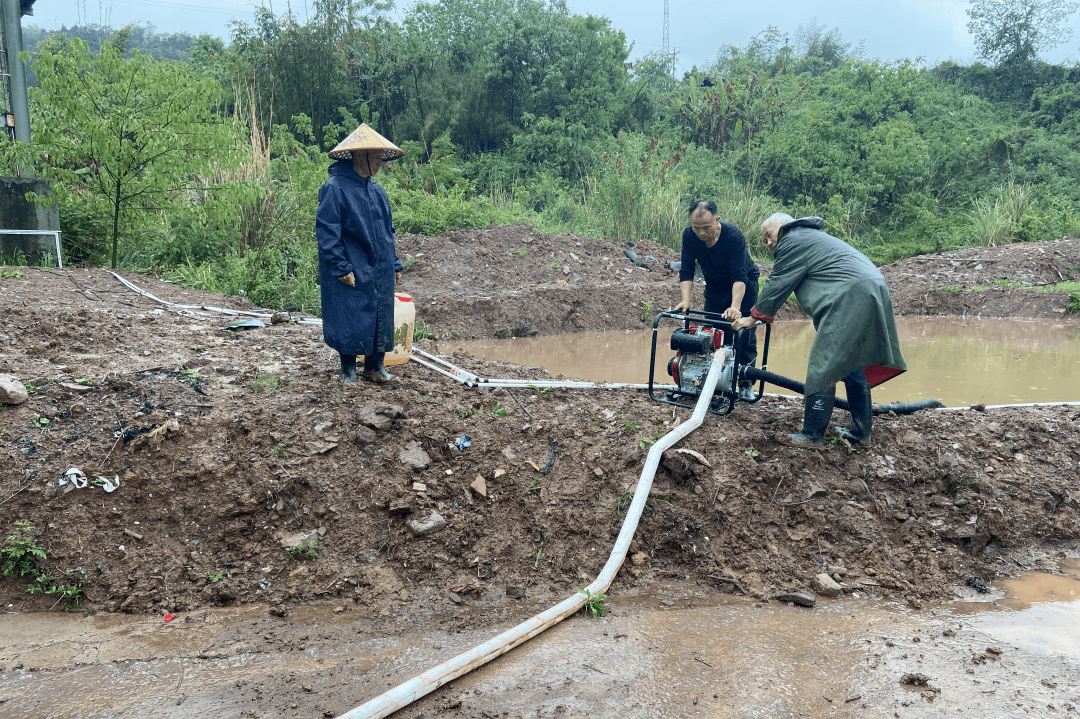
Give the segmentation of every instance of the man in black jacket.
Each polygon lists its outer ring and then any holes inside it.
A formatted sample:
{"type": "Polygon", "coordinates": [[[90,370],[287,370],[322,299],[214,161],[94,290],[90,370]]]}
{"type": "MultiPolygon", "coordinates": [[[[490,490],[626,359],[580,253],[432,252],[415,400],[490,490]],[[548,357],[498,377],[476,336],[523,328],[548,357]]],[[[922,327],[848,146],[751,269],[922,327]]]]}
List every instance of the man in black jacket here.
{"type": "MultiPolygon", "coordinates": [[[[683,231],[680,277],[681,300],[673,311],[684,312],[691,308],[693,282],[696,266],[700,266],[706,284],[704,311],[721,315],[733,322],[749,314],[757,299],[759,271],[748,253],[744,236],[738,227],[720,220],[715,202],[708,200],[696,200],[689,206],[690,226],[683,231]]],[[[757,355],[756,335],[750,331],[745,348],[747,363],[753,365],[757,355]]],[[[752,383],[740,383],[739,394],[742,399],[753,400],[752,383]]]]}

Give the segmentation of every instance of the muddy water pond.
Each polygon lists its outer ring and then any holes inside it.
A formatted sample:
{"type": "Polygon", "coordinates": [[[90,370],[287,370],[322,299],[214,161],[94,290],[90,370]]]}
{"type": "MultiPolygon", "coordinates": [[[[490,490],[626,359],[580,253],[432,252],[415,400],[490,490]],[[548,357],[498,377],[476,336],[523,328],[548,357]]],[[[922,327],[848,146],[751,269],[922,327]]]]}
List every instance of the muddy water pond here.
{"type": "MultiPolygon", "coordinates": [[[[1062,561],[1063,575],[1028,573],[962,601],[914,612],[886,602],[856,596],[820,601],[811,609],[714,593],[703,587],[657,584],[645,596],[609,599],[607,616],[595,619],[579,614],[482,668],[447,685],[393,716],[641,718],[668,717],[839,717],[1070,716],[1080,710],[1080,560],[1062,561]]],[[[374,622],[359,609],[297,608],[284,620],[255,605],[178,615],[173,623],[131,615],[6,614],[0,622],[0,712],[5,718],[284,717],[335,717],[545,608],[548,603],[527,600],[507,611],[449,604],[374,622]],[[482,612],[493,618],[487,627],[473,631],[435,628],[453,624],[455,615],[482,612]]]]}
{"type": "MultiPolygon", "coordinates": [[[[908,372],[874,389],[875,402],[905,402],[934,397],[949,406],[1065,401],[1080,401],[1080,326],[1041,321],[1021,321],[902,317],[897,320],[899,339],[909,368],[908,372]]],[[[598,381],[646,383],[652,331],[636,332],[584,333],[544,337],[440,343],[440,350],[449,353],[460,347],[477,356],[544,368],[552,374],[598,381]]],[[[801,381],[805,376],[806,364],[816,331],[809,321],[784,321],[774,324],[767,369],[801,381]]],[[[666,347],[671,328],[658,339],[656,381],[669,382],[665,369],[672,352],[666,347]]],[[[766,391],[790,395],[790,391],[770,385],[766,391]]],[[[759,344],[764,330],[759,328],[759,344]]]]}

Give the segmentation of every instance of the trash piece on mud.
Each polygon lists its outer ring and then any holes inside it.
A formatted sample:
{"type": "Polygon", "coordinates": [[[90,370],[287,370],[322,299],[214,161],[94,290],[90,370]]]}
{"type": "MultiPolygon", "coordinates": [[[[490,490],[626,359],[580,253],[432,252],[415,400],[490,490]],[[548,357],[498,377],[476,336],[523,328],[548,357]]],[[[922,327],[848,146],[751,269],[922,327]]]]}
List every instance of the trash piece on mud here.
{"type": "Polygon", "coordinates": [[[686,448],[675,449],[677,453],[685,454],[692,457],[705,466],[712,469],[711,463],[700,453],[694,450],[686,448]]]}
{"type": "Polygon", "coordinates": [[[457,593],[453,592],[448,592],[448,596],[451,601],[456,604],[462,604],[463,600],[457,593]]]}
{"type": "Polygon", "coordinates": [[[631,556],[632,563],[636,566],[641,566],[648,560],[648,556],[643,552],[637,552],[631,556]]]}
{"type": "Polygon", "coordinates": [[[540,466],[535,462],[531,460],[526,460],[527,465],[528,464],[538,472],[542,471],[541,470],[540,466]]]}
{"type": "Polygon", "coordinates": [[[558,454],[557,447],[557,437],[552,434],[549,438],[549,446],[550,446],[548,462],[544,467],[539,470],[542,474],[548,474],[554,465],[558,454]]]}
{"type": "Polygon", "coordinates": [[[278,605],[270,607],[268,611],[270,615],[275,616],[282,618],[287,617],[289,613],[286,607],[282,605],[278,605]]]}
{"type": "Polygon", "coordinates": [[[477,584],[463,584],[452,586],[449,591],[454,594],[456,594],[460,597],[462,595],[474,595],[478,598],[482,597],[484,586],[477,584]]]}
{"type": "Polygon", "coordinates": [[[309,441],[304,443],[304,446],[307,451],[313,454],[324,454],[337,447],[339,445],[335,442],[329,442],[309,441]]]}
{"type": "Polygon", "coordinates": [[[464,435],[455,440],[454,444],[459,450],[463,452],[470,447],[471,447],[472,443],[471,437],[467,435],[464,435]]]}
{"type": "Polygon", "coordinates": [[[0,404],[18,405],[28,401],[29,395],[23,383],[15,376],[4,374],[0,374],[0,404]]]}
{"type": "Polygon", "coordinates": [[[120,482],[118,475],[114,475],[113,481],[103,476],[98,476],[95,483],[99,484],[105,492],[110,493],[119,488],[120,482]]]}
{"type": "Polygon", "coordinates": [[[133,538],[137,540],[143,540],[143,535],[126,528],[123,531],[124,534],[133,538]]]}
{"type": "Polygon", "coordinates": [[[77,394],[81,394],[92,391],[94,387],[72,382],[60,382],[61,386],[73,393],[77,394]]]}
{"type": "Polygon", "coordinates": [[[840,596],[842,592],[841,588],[827,573],[818,573],[812,580],[813,587],[816,593],[823,596],[833,598],[840,596]]]}
{"type": "Polygon", "coordinates": [[[173,621],[174,617],[172,613],[166,613],[163,617],[163,621],[167,623],[173,621]]]}
{"type": "Polygon", "coordinates": [[[506,595],[512,598],[516,599],[520,599],[526,597],[526,592],[525,588],[521,587],[513,586],[507,586],[506,591],[506,595]]]}
{"type": "Polygon", "coordinates": [[[71,482],[75,488],[85,488],[88,483],[87,479],[83,472],[77,467],[71,467],[65,472],[64,476],[60,478],[58,485],[62,487],[71,482]]]}
{"type": "Polygon", "coordinates": [[[261,328],[265,328],[266,324],[260,320],[251,318],[231,322],[225,325],[224,329],[229,331],[246,330],[261,328]]]}
{"type": "Polygon", "coordinates": [[[470,489],[482,498],[487,498],[487,492],[486,481],[482,475],[478,475],[470,485],[470,489]]]}
{"type": "Polygon", "coordinates": [[[179,423],[176,419],[170,419],[158,427],[150,431],[147,436],[150,443],[156,445],[162,442],[170,431],[177,432],[181,429],[179,423]]]}
{"type": "Polygon", "coordinates": [[[507,469],[499,467],[494,470],[493,477],[497,479],[507,473],[507,469]]]}
{"type": "Polygon", "coordinates": [[[777,601],[794,603],[794,604],[807,607],[814,607],[816,603],[816,598],[815,594],[807,592],[794,592],[779,595],[773,598],[777,601]]]}
{"type": "Polygon", "coordinates": [[[504,457],[508,460],[512,461],[517,459],[516,455],[513,451],[510,446],[505,446],[501,452],[504,457]]]}
{"type": "Polygon", "coordinates": [[[407,528],[417,536],[426,536],[434,533],[446,527],[447,522],[438,512],[432,511],[430,515],[423,519],[410,519],[406,521],[407,528]]]}
{"type": "Polygon", "coordinates": [[[823,487],[817,484],[812,483],[809,490],[808,499],[812,499],[824,497],[828,494],[827,490],[823,487]]]}
{"type": "Polygon", "coordinates": [[[418,472],[427,468],[432,462],[431,458],[418,442],[412,440],[406,447],[399,452],[398,457],[401,464],[411,467],[414,471],[418,472]]]}
{"type": "Polygon", "coordinates": [[[271,324],[275,325],[280,324],[287,323],[291,321],[291,316],[289,312],[282,311],[274,312],[271,318],[271,324]]]}
{"type": "Polygon", "coordinates": [[[604,474],[603,470],[599,467],[595,467],[593,471],[594,475],[601,478],[605,475],[604,474]]]}
{"type": "Polygon", "coordinates": [[[978,403],[970,406],[969,409],[974,411],[985,412],[986,410],[986,405],[983,403],[978,403]]]}
{"type": "Polygon", "coordinates": [[[425,483],[419,482],[413,482],[412,487],[412,491],[424,493],[428,489],[425,483]]]}

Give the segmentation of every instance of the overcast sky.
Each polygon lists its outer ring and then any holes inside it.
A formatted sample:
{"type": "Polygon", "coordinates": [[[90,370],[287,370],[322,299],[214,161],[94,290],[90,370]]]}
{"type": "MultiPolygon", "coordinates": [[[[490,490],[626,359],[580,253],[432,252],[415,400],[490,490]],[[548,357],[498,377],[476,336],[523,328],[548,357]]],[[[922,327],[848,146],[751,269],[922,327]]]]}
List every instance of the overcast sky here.
{"type": "MultiPolygon", "coordinates": [[[[799,26],[813,20],[828,28],[838,28],[845,41],[864,45],[866,57],[887,60],[922,57],[931,65],[950,58],[964,63],[974,60],[973,44],[966,28],[968,0],[773,0],[769,2],[692,2],[688,0],[669,0],[670,38],[680,70],[712,63],[720,47],[732,44],[743,47],[751,37],[772,24],[793,38],[799,26]]],[[[107,24],[117,28],[129,22],[152,23],[159,32],[210,33],[228,39],[230,20],[251,20],[255,5],[267,3],[278,13],[284,12],[291,3],[284,0],[66,0],[36,0],[33,17],[24,18],[24,24],[53,29],[82,22],[107,24]]],[[[662,49],[663,0],[567,0],[572,12],[605,16],[634,43],[633,57],[662,49]]],[[[1047,61],[1074,63],[1080,56],[1080,12],[1069,20],[1075,35],[1065,44],[1045,54],[1047,61]]],[[[310,2],[291,0],[292,10],[304,19],[310,7],[310,2]]],[[[410,0],[397,9],[408,7],[410,0]]]]}

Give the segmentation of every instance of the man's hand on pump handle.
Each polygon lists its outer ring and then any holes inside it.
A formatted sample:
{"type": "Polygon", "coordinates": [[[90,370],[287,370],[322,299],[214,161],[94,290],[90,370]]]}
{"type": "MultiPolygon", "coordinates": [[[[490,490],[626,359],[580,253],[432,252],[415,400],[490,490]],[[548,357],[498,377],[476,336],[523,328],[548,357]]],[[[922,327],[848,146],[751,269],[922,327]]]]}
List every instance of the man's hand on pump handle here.
{"type": "MultiPolygon", "coordinates": [[[[737,307],[730,307],[723,312],[723,318],[734,323],[742,318],[741,310],[737,307]]],[[[691,309],[691,301],[685,300],[680,302],[670,311],[678,313],[685,313],[691,309]]],[[[752,319],[749,325],[742,325],[747,327],[754,323],[752,319]]],[[[738,329],[741,327],[734,327],[738,329]]]]}

